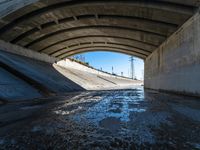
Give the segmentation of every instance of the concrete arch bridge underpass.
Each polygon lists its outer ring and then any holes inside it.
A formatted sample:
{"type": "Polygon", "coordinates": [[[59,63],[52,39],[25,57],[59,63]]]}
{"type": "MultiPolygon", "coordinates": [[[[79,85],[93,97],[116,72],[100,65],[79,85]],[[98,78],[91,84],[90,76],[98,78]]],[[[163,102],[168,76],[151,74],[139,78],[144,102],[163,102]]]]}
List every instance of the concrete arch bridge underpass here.
{"type": "Polygon", "coordinates": [[[72,55],[84,52],[100,50],[119,52],[139,57],[145,61],[145,87],[152,89],[177,92],[193,95],[200,95],[200,85],[196,84],[199,79],[200,71],[195,71],[199,69],[199,45],[200,41],[199,16],[199,0],[187,0],[183,1],[179,0],[112,0],[109,1],[103,0],[95,1],[97,0],[33,0],[26,1],[24,0],[1,1],[0,39],[2,40],[2,49],[8,50],[7,45],[17,46],[18,51],[14,48],[15,54],[20,50],[20,54],[25,53],[29,50],[38,55],[40,54],[52,59],[52,62],[64,59],[72,55]],[[191,84],[187,85],[189,79],[191,84]]]}
{"type": "Polygon", "coordinates": [[[0,0],[0,149],[67,149],[71,150],[82,149],[99,149],[103,150],[112,149],[154,149],[175,149],[179,150],[190,149],[200,149],[200,59],[200,0],[0,0]],[[145,64],[144,73],[144,89],[141,81],[132,79],[98,70],[76,60],[67,58],[76,54],[95,51],[108,51],[122,53],[143,59],[145,64]]]}

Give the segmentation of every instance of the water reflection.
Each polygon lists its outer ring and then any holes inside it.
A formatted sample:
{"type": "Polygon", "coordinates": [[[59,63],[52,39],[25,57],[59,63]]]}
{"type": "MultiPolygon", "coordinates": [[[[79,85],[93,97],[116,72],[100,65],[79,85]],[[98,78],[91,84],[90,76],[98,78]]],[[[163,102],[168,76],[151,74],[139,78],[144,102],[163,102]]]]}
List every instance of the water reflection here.
{"type": "MultiPolygon", "coordinates": [[[[70,97],[65,97],[61,101],[55,100],[54,102],[35,105],[30,104],[24,105],[18,105],[19,109],[13,109],[11,106],[7,111],[2,111],[4,119],[6,122],[11,115],[6,114],[3,112],[10,112],[15,115],[12,116],[15,124],[18,116],[26,114],[27,122],[22,129],[21,122],[19,127],[13,125],[15,132],[11,132],[5,133],[5,136],[0,137],[0,149],[20,149],[30,149],[30,147],[34,149],[62,149],[140,149],[199,149],[200,137],[200,103],[199,99],[164,94],[153,91],[146,91],[145,93],[141,87],[136,89],[105,91],[88,91],[80,93],[77,93],[70,97]],[[38,112],[36,119],[32,116],[33,111],[38,112]]],[[[0,133],[4,132],[6,128],[2,128],[0,133]]],[[[8,131],[10,131],[8,126],[8,131]]]]}
{"type": "Polygon", "coordinates": [[[143,107],[139,106],[140,103],[144,101],[144,97],[143,90],[141,89],[134,89],[136,90],[116,91],[112,92],[107,95],[107,96],[102,98],[99,103],[95,104],[94,106],[89,108],[84,112],[80,114],[77,114],[73,116],[73,119],[79,122],[89,122],[98,125],[100,121],[105,119],[106,118],[110,118],[114,117],[119,119],[122,122],[129,122],[130,120],[130,118],[129,117],[131,112],[136,112],[138,113],[147,111],[145,106],[143,107]]]}

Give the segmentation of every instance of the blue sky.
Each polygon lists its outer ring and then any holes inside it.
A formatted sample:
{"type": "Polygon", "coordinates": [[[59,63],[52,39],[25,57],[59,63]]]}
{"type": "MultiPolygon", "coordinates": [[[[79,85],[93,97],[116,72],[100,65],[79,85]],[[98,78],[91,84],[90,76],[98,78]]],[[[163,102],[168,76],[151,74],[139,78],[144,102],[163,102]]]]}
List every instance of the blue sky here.
{"type": "MultiPolygon", "coordinates": [[[[114,73],[121,75],[121,72],[123,72],[124,76],[130,77],[130,72],[131,68],[130,61],[130,56],[128,55],[123,54],[119,53],[98,51],[99,52],[93,52],[83,53],[80,55],[85,56],[85,61],[88,62],[89,62],[90,66],[94,66],[93,67],[98,69],[102,68],[105,71],[112,73],[112,65],[114,69],[114,73]]],[[[134,62],[135,70],[135,74],[138,80],[139,79],[143,79],[143,76],[144,64],[143,60],[138,58],[134,57],[135,61],[134,62]]]]}

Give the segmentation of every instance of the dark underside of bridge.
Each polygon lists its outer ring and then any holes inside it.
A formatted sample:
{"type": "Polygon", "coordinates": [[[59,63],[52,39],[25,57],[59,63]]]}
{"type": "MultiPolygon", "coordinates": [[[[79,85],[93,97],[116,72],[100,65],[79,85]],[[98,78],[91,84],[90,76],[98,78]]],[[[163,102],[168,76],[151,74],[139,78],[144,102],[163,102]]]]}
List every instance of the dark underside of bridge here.
{"type": "Polygon", "coordinates": [[[108,51],[114,51],[133,55],[144,59],[149,55],[185,22],[194,14],[198,6],[198,0],[106,0],[102,1],[88,0],[41,0],[20,9],[2,18],[0,22],[0,39],[15,44],[43,53],[62,59],[74,54],[89,51],[103,50],[108,51]]]}

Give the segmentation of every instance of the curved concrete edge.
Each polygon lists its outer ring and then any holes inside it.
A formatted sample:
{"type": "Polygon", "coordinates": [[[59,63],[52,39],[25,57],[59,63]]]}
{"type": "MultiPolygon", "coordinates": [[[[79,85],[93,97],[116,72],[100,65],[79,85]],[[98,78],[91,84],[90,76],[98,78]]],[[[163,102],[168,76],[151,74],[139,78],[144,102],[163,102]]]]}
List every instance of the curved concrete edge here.
{"type": "Polygon", "coordinates": [[[29,49],[24,48],[20,46],[9,43],[2,40],[0,40],[0,50],[12,53],[23,56],[34,59],[49,63],[54,63],[58,61],[60,59],[58,59],[54,57],[52,57],[46,54],[39,53],[29,49]]]}

